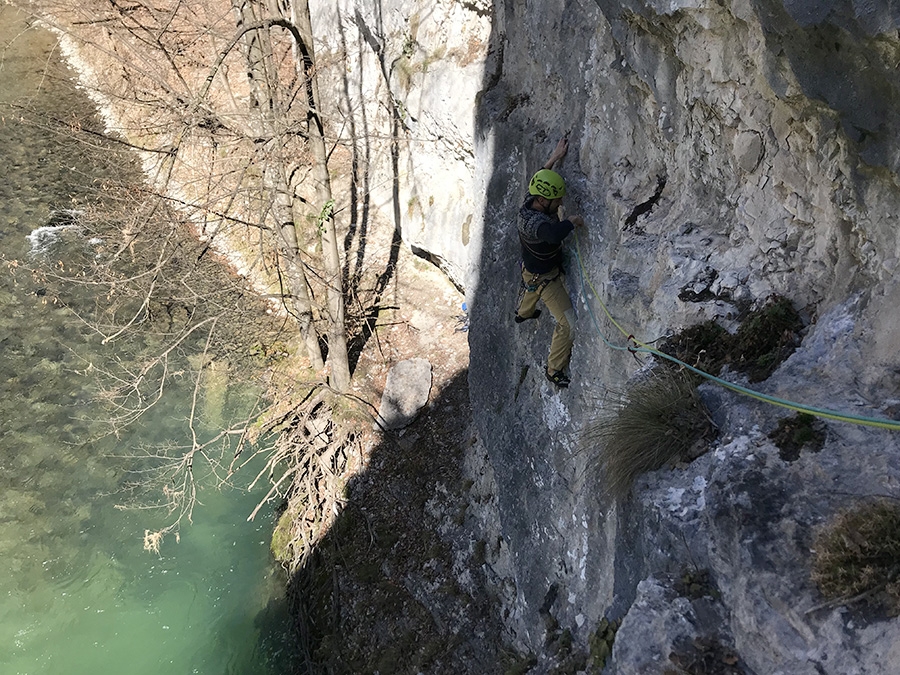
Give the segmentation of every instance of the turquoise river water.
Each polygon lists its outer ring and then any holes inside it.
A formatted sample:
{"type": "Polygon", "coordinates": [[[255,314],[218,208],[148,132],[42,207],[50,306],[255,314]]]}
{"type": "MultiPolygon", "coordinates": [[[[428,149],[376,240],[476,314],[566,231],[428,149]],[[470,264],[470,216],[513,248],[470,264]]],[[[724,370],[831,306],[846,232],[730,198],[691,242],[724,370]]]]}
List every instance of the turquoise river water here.
{"type": "MultiPolygon", "coordinates": [[[[118,509],[121,472],[113,457],[131,449],[170,441],[186,433],[184,411],[190,406],[191,382],[186,377],[183,391],[170,390],[164,403],[121,436],[98,439],[101,410],[94,401],[94,382],[83,365],[116,358],[115,345],[102,346],[96,336],[70,312],[47,301],[28,274],[12,273],[0,268],[0,642],[0,674],[99,674],[272,673],[285,671],[286,617],[278,601],[281,591],[268,551],[272,513],[245,521],[261,495],[240,488],[204,490],[192,524],[182,528],[179,543],[170,535],[156,555],[142,550],[143,531],[165,525],[163,514],[118,509]]],[[[45,75],[56,54],[53,35],[27,26],[22,16],[0,4],[0,250],[6,260],[31,260],[33,264],[53,264],[39,259],[40,234],[55,210],[68,208],[95,179],[115,169],[93,161],[84,144],[41,129],[40,116],[62,119],[91,106],[86,97],[67,82],[45,75]],[[21,112],[23,104],[37,115],[21,112]]],[[[230,390],[218,399],[228,408],[240,408],[251,392],[230,390]]]]}

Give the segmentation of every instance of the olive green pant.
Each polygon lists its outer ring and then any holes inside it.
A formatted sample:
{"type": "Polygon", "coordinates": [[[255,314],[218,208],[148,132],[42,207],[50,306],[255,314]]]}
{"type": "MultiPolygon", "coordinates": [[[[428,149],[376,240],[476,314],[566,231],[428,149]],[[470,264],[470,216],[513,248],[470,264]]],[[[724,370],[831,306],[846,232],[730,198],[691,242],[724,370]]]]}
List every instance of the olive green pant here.
{"type": "Polygon", "coordinates": [[[523,269],[522,278],[527,288],[517,312],[520,317],[527,318],[533,315],[538,299],[542,300],[556,320],[556,326],[553,333],[547,365],[548,371],[554,372],[564,370],[569,363],[574,337],[574,310],[564,283],[564,274],[557,268],[545,274],[536,275],[523,269]],[[536,291],[529,291],[528,287],[538,287],[536,291]]]}

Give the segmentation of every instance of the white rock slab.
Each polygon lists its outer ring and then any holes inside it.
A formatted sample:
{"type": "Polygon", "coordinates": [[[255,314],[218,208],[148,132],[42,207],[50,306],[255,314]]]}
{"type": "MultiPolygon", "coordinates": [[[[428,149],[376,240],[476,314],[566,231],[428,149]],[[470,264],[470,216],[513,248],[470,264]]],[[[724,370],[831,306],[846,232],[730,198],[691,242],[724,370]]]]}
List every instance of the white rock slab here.
{"type": "Polygon", "coordinates": [[[421,409],[427,403],[432,383],[432,368],[429,360],[418,358],[398,362],[388,374],[379,410],[377,421],[381,428],[391,430],[401,429],[412,423],[421,409]]]}

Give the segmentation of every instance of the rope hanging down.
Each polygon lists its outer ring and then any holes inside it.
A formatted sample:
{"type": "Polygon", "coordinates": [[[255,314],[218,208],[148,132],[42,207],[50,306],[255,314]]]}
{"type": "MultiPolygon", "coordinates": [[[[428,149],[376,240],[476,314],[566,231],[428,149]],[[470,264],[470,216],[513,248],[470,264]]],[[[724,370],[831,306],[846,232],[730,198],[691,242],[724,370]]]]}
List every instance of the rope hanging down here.
{"type": "Polygon", "coordinates": [[[598,333],[606,345],[613,349],[635,353],[647,353],[667,360],[683,367],[724,388],[759,401],[791,410],[827,419],[896,431],[900,431],[900,421],[855,415],[838,411],[801,404],[752,390],[705,372],[655,348],[636,339],[634,335],[625,330],[614,318],[594,287],[587,273],[580,252],[580,242],[576,231],[575,235],[576,253],[581,279],[582,291],[589,314],[598,333]],[[628,345],[615,345],[606,337],[590,304],[586,284],[610,321],[626,338],[628,345]]]}

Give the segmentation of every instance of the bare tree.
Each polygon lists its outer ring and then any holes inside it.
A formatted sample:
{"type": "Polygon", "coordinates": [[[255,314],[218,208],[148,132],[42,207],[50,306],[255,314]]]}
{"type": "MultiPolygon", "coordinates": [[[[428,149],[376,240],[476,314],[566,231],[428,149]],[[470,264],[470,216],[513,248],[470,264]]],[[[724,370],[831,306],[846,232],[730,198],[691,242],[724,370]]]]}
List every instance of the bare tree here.
{"type": "Polygon", "coordinates": [[[338,391],[345,392],[349,389],[350,377],[346,335],[344,329],[344,300],[341,269],[334,218],[333,200],[327,162],[323,120],[320,111],[320,100],[316,75],[312,28],[308,0],[293,0],[290,5],[294,21],[300,33],[297,48],[300,53],[297,61],[302,67],[307,86],[310,123],[310,143],[313,154],[313,168],[319,201],[324,206],[319,218],[322,238],[323,261],[327,275],[330,346],[336,350],[332,368],[333,385],[338,391]]]}
{"type": "MultiPolygon", "coordinates": [[[[291,203],[296,203],[285,178],[291,167],[286,155],[285,130],[291,128],[291,105],[285,102],[272,42],[271,30],[282,30],[292,39],[292,52],[295,58],[295,72],[306,96],[295,97],[305,102],[303,113],[307,126],[307,138],[312,154],[312,178],[315,185],[316,225],[321,238],[321,246],[327,296],[329,380],[332,388],[345,393],[351,385],[344,314],[344,293],[334,217],[334,201],[331,188],[324,125],[320,112],[312,29],[308,4],[305,0],[291,3],[289,19],[279,15],[277,3],[248,0],[231,0],[238,19],[238,29],[243,39],[248,67],[248,76],[265,138],[272,147],[266,166],[268,181],[275,194],[276,215],[283,214],[281,229],[289,250],[295,250],[296,238],[294,220],[287,221],[291,203]]],[[[288,90],[289,100],[295,100],[294,93],[288,90]]]]}
{"type": "Polygon", "coordinates": [[[233,0],[227,10],[221,2],[182,3],[175,0],[155,4],[92,0],[76,5],[48,0],[26,4],[77,42],[99,65],[95,67],[93,89],[121,113],[121,131],[133,145],[145,149],[145,164],[151,172],[155,189],[168,198],[176,197],[212,239],[232,239],[224,247],[234,246],[233,231],[254,228],[261,234],[258,257],[267,263],[273,261],[285,307],[297,322],[299,335],[315,371],[324,366],[319,336],[327,337],[329,382],[337,391],[347,391],[350,380],[341,278],[323,122],[320,112],[308,6],[290,8],[290,16],[281,15],[278,3],[255,0],[233,0]],[[301,241],[311,234],[321,237],[319,259],[305,261],[301,241]],[[306,273],[311,264],[322,270],[316,275],[327,299],[317,304],[306,273]],[[314,185],[314,196],[304,199],[297,191],[304,177],[314,185]],[[316,314],[325,326],[317,331],[316,314]],[[246,73],[244,83],[235,73],[246,73]]]}
{"type": "MultiPolygon", "coordinates": [[[[275,403],[267,429],[286,428],[268,465],[271,475],[277,462],[287,459],[291,475],[304,477],[310,488],[310,507],[326,518],[340,492],[340,475],[355,441],[354,434],[336,425],[332,411],[350,386],[341,263],[338,248],[324,116],[320,106],[311,21],[306,0],[286,4],[263,0],[212,0],[121,3],[117,0],[86,0],[77,4],[57,0],[19,1],[77,44],[94,67],[84,75],[94,94],[116,110],[121,143],[139,151],[151,184],[123,224],[120,246],[106,261],[143,265],[141,272],[112,273],[109,268],[79,275],[79,283],[106,284],[108,298],[122,298],[116,309],[100,308],[104,319],[94,322],[105,343],[122,340],[149,320],[160,305],[167,305],[169,267],[184,256],[175,228],[146,229],[144,219],[191,220],[202,242],[195,259],[203,259],[219,240],[244,251],[248,274],[272,273],[278,298],[296,321],[296,329],[314,371],[327,366],[328,386],[310,380],[313,396],[302,396],[286,414],[275,403]],[[325,337],[328,351],[325,363],[321,346],[325,337]],[[318,240],[318,252],[312,255],[312,240],[318,240]]],[[[132,485],[137,489],[159,486],[161,496],[154,505],[168,510],[176,518],[166,529],[146,532],[145,546],[158,547],[161,537],[191,515],[195,503],[197,463],[224,480],[238,467],[250,424],[240,419],[210,440],[201,440],[195,431],[193,406],[188,416],[189,438],[183,443],[140,451],[144,467],[132,485]]],[[[184,341],[205,334],[204,356],[219,347],[214,333],[228,322],[226,309],[199,314],[186,310],[178,328],[135,368],[102,371],[116,429],[137,419],[159,402],[171,378],[184,372],[172,359],[184,341]]],[[[193,373],[196,399],[207,363],[206,355],[193,373]]],[[[284,493],[284,484],[276,482],[272,494],[284,493]]],[[[73,280],[59,273],[59,282],[73,280]]],[[[199,294],[191,302],[203,303],[199,294]]]]}

